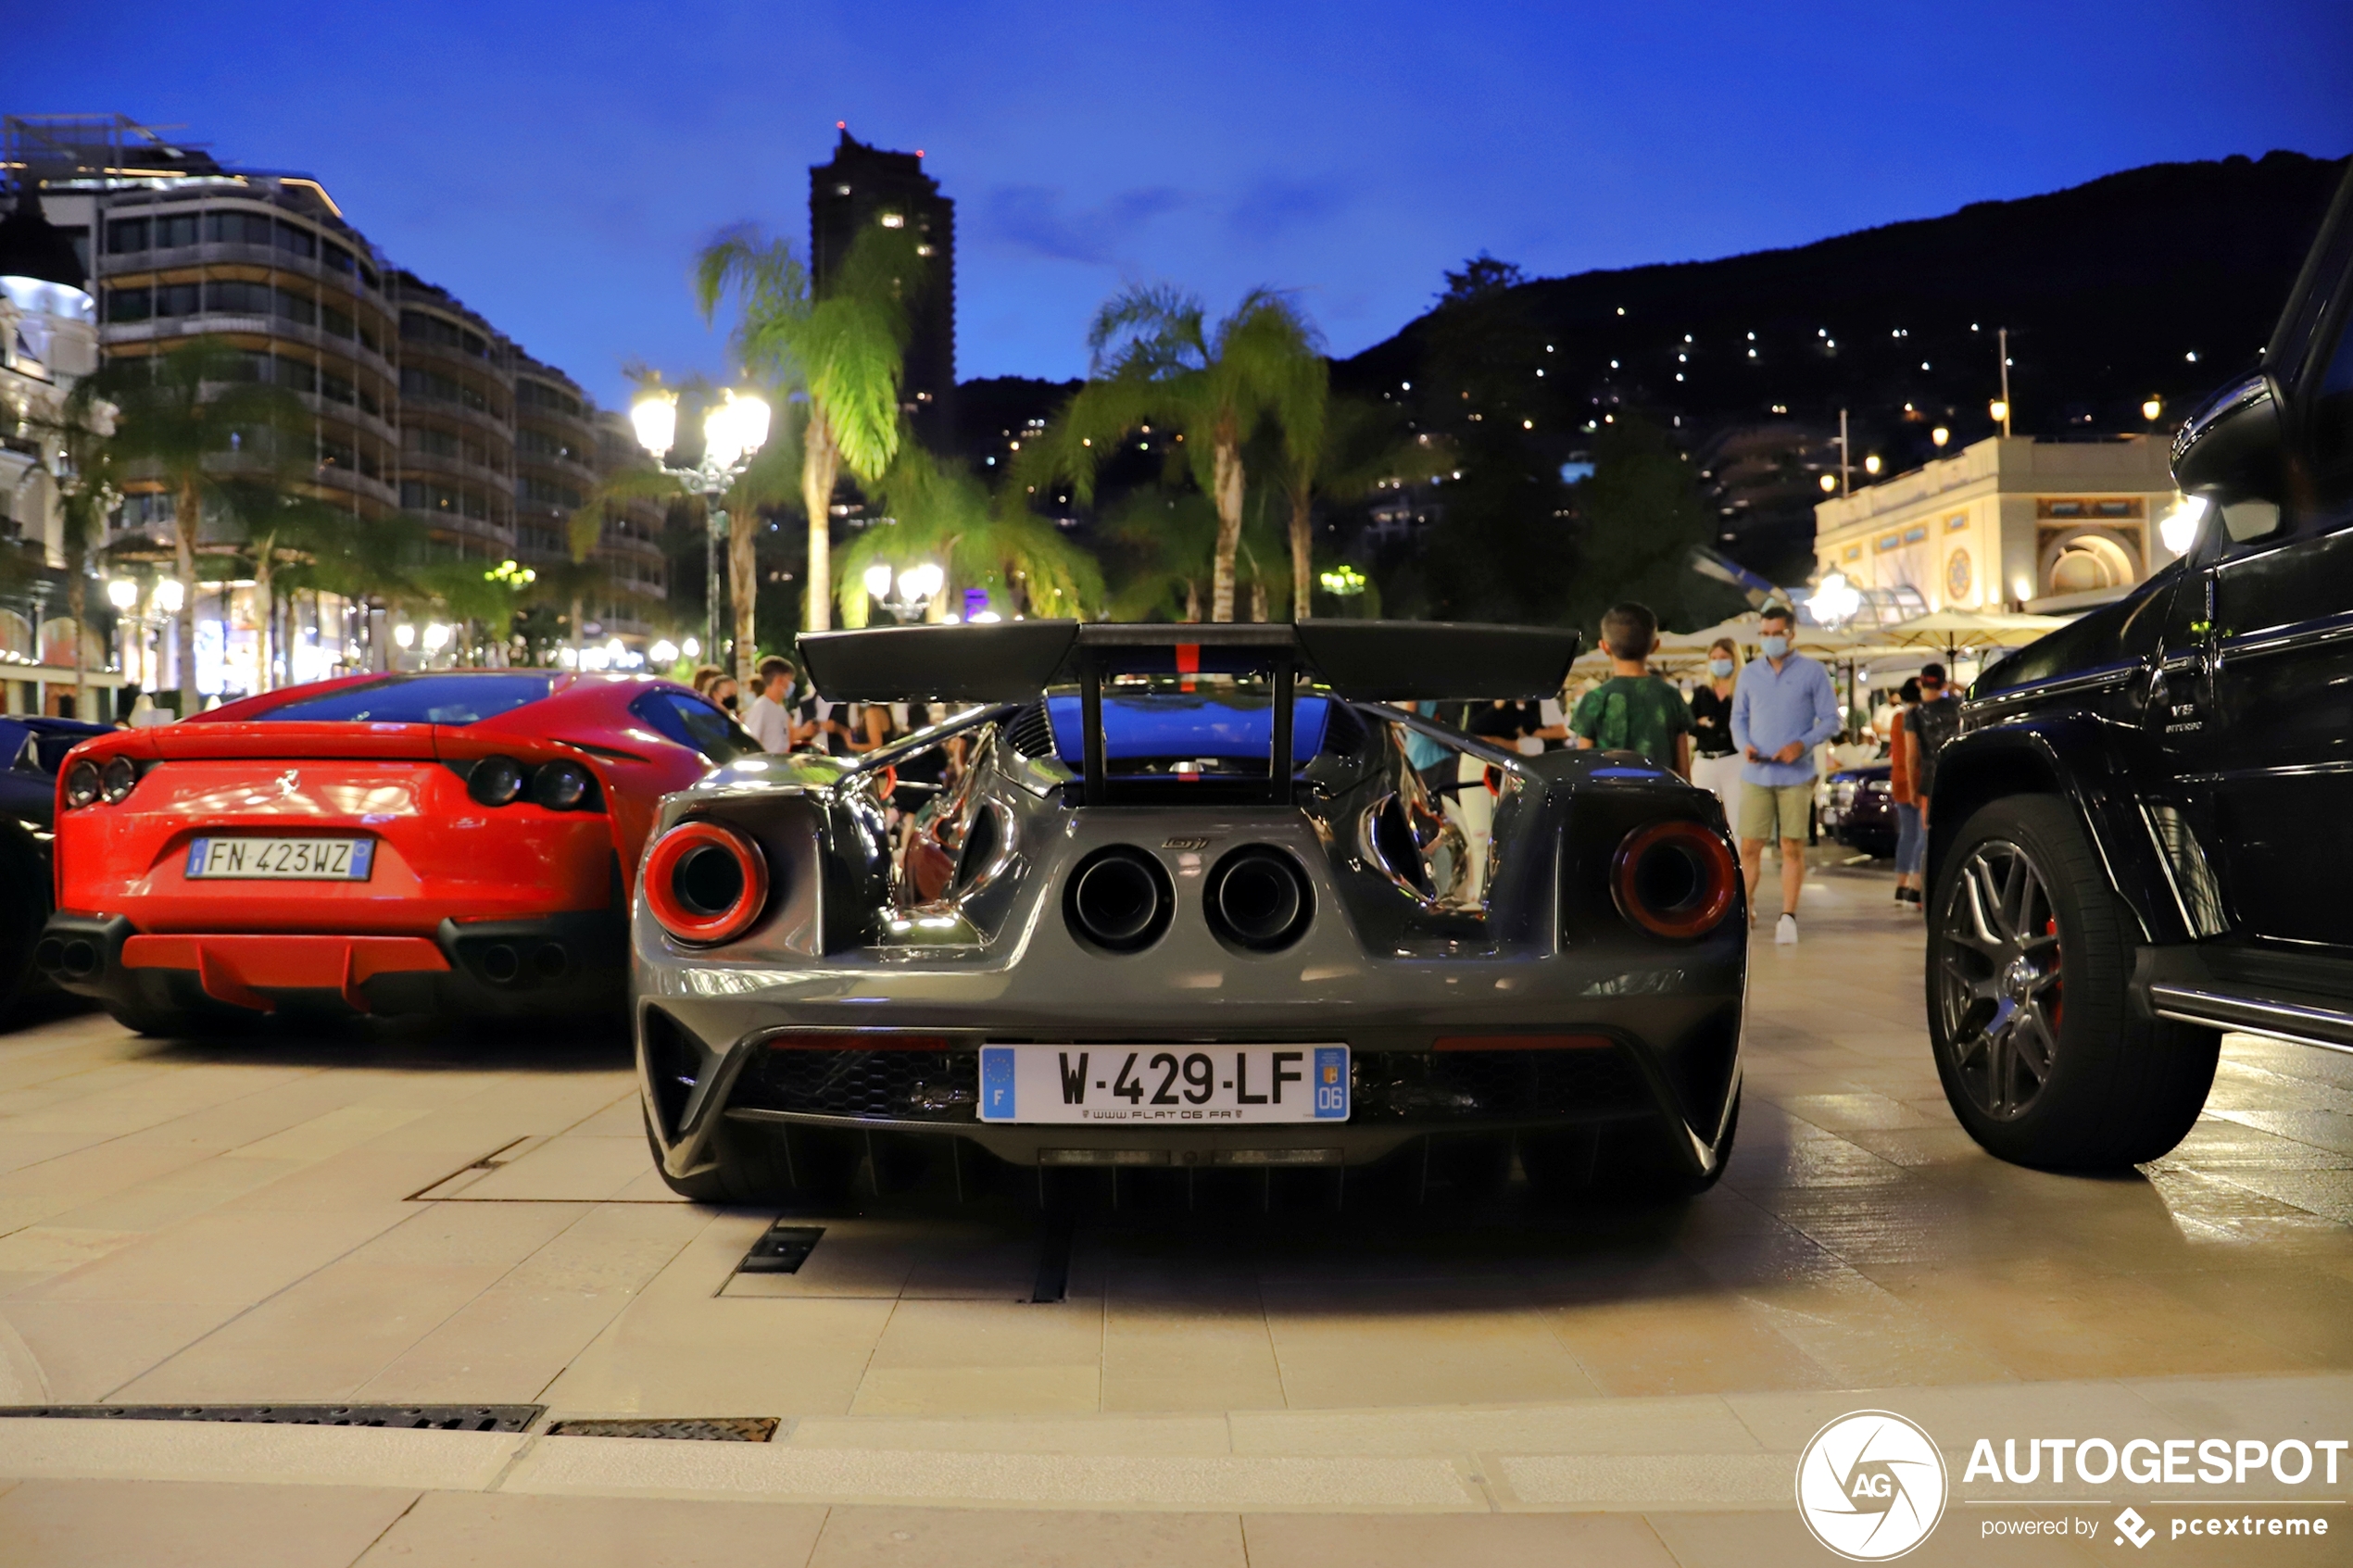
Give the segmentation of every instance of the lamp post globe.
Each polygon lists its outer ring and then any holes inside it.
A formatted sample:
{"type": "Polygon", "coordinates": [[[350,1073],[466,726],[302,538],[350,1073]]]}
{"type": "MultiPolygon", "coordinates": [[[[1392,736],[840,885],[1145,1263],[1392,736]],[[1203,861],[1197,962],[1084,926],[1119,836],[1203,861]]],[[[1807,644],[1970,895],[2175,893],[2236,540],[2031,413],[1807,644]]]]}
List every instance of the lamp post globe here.
{"type": "Polygon", "coordinates": [[[661,392],[650,392],[635,400],[629,415],[639,445],[658,461],[666,455],[674,444],[676,424],[676,404],[674,395],[661,392]]]}

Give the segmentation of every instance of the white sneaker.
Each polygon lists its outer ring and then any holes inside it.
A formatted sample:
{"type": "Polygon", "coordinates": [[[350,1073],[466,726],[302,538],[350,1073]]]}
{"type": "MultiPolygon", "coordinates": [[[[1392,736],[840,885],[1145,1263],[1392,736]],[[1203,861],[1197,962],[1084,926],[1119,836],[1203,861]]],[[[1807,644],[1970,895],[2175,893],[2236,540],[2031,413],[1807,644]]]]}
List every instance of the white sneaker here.
{"type": "Polygon", "coordinates": [[[1797,922],[1793,914],[1784,913],[1779,917],[1774,938],[1776,945],[1796,945],[1799,940],[1797,922]]]}

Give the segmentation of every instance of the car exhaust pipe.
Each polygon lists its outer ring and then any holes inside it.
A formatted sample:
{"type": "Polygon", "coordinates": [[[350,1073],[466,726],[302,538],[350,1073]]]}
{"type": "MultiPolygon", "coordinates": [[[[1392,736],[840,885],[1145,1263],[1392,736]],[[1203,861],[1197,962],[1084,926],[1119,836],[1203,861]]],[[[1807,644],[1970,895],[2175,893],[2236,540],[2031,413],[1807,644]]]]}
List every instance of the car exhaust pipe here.
{"type": "Polygon", "coordinates": [[[535,971],[541,979],[550,981],[561,979],[572,968],[569,951],[560,943],[545,942],[535,949],[533,958],[535,971]]]}
{"type": "Polygon", "coordinates": [[[1080,863],[1065,886],[1065,922],[1081,942],[1116,954],[1139,951],[1155,942],[1169,924],[1175,898],[1166,873],[1155,859],[1137,847],[1118,846],[1098,851],[1080,863]]]}
{"type": "Polygon", "coordinates": [[[1290,856],[1268,846],[1245,846],[1225,856],[1213,871],[1206,886],[1207,914],[1214,933],[1229,944],[1252,952],[1275,952],[1290,947],[1303,934],[1312,914],[1312,893],[1306,874],[1290,856]]]}
{"type": "Polygon", "coordinates": [[[95,946],[89,941],[77,939],[64,943],[57,968],[60,972],[74,980],[86,979],[97,972],[100,965],[100,955],[95,946]]]}
{"type": "Polygon", "coordinates": [[[484,977],[494,984],[503,985],[512,983],[521,972],[521,959],[516,949],[509,944],[499,943],[485,947],[481,954],[478,963],[484,977]]]}

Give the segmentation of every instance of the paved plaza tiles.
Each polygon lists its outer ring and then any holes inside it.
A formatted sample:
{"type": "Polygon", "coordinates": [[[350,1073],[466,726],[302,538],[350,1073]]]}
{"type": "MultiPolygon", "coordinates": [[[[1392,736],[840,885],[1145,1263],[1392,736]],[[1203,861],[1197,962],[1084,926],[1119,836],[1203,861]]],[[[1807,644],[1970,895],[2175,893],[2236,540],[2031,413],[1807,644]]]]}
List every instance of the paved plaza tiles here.
{"type": "MultiPolygon", "coordinates": [[[[1768,1564],[1826,1562],[1792,1506],[1794,1458],[1826,1420],[1865,1407],[1901,1412],[1948,1447],[1954,1504],[1912,1562],[2138,1562],[2110,1537],[1980,1542],[2002,1507],[1960,1484],[1968,1434],[2273,1437],[2353,1429],[2353,1059],[2233,1036],[2205,1118],[2176,1153],[2136,1174],[2102,1180],[2030,1173],[1989,1160],[1957,1128],[1939,1092],[1921,1031],[1919,922],[1893,905],[1886,875],[1824,859],[1809,885],[1804,943],[1757,946],[1740,1147],[1722,1185],[1682,1210],[1378,1205],[1126,1204],[1078,1224],[1062,1300],[1034,1302],[1041,1227],[1008,1206],[885,1203],[811,1219],[825,1235],[798,1274],[735,1272],[773,1215],[677,1202],[650,1173],[624,1045],[384,1036],[180,1046],[134,1038],[99,1015],[63,1013],[0,1037],[0,1405],[316,1402],[532,1404],[548,1413],[524,1433],[395,1431],[210,1423],[0,1420],[0,1563],[606,1563],[1768,1564]],[[776,1416],[766,1445],[546,1436],[558,1417],[776,1416]]],[[[2248,1562],[2346,1562],[2342,1537],[2269,1544],[2248,1562]]]]}

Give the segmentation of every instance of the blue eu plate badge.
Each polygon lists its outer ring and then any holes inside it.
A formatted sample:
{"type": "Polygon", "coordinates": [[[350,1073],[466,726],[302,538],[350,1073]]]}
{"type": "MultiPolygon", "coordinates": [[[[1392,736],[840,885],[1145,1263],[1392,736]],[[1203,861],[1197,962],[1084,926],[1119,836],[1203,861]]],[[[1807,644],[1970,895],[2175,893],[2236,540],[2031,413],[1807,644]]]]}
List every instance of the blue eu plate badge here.
{"type": "Polygon", "coordinates": [[[1314,1076],[1314,1113],[1315,1119],[1347,1120],[1349,1113],[1349,1052],[1343,1047],[1317,1047],[1315,1053],[1314,1076]]]}
{"type": "Polygon", "coordinates": [[[983,1047],[980,1053],[981,1116],[984,1121],[1013,1121],[1016,1115],[1016,1051],[1009,1047],[983,1047]]]}

